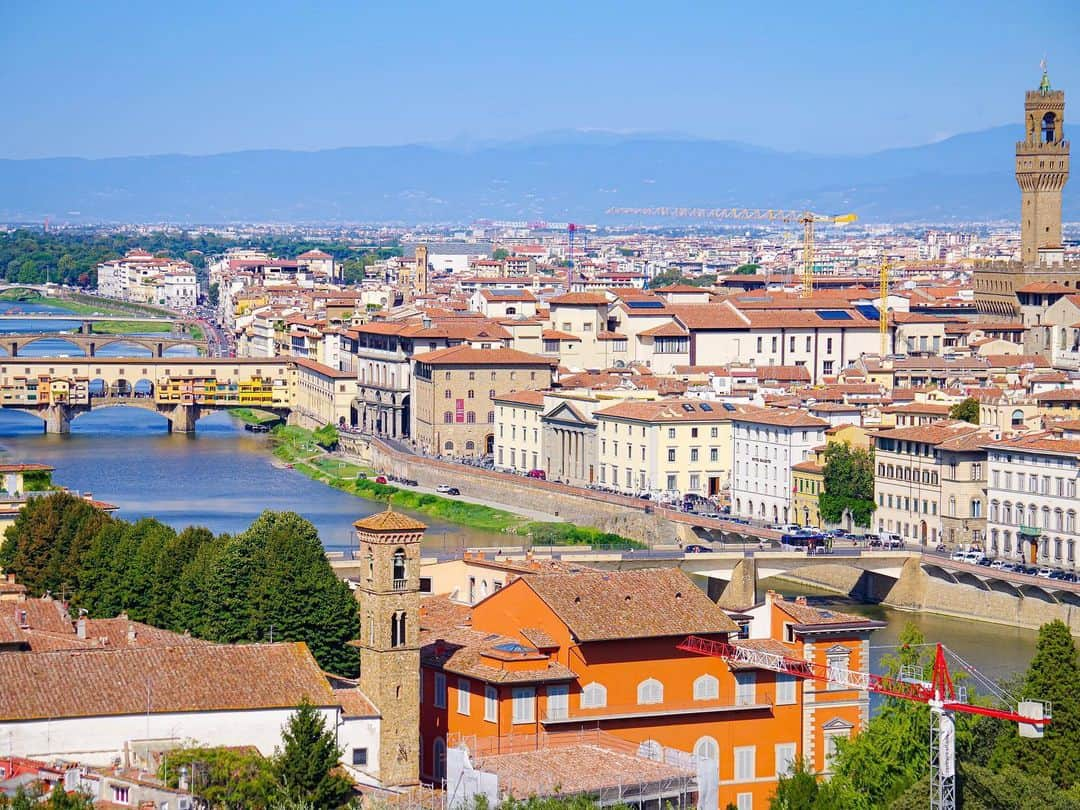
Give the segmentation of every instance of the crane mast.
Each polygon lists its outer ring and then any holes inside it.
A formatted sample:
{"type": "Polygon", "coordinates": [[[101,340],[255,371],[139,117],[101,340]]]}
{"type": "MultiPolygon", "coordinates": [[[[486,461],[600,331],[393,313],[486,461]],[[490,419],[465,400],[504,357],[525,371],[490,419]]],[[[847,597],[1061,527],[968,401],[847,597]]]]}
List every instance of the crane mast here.
{"type": "Polygon", "coordinates": [[[1045,726],[1051,722],[1050,704],[1037,701],[1023,701],[1015,712],[968,703],[962,690],[954,686],[945,658],[945,647],[937,644],[931,682],[901,673],[900,677],[884,676],[750,648],[698,636],[689,636],[676,646],[683,651],[720,658],[726,662],[740,664],[849,688],[928,704],[932,717],[930,734],[931,810],[956,810],[955,769],[955,712],[983,715],[1019,723],[1021,736],[1037,738],[1042,736],[1045,726]]]}

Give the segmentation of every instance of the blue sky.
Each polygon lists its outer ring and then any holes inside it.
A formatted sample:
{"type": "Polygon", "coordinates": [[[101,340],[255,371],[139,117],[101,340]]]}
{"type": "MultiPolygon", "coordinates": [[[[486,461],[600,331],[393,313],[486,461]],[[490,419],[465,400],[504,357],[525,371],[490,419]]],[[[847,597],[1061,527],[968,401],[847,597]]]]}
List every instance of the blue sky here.
{"type": "Polygon", "coordinates": [[[1080,108],[1080,1],[1070,0],[953,2],[932,0],[802,3],[561,0],[482,2],[239,2],[3,0],[0,4],[0,71],[6,111],[0,133],[0,157],[103,156],[176,152],[199,154],[257,148],[316,149],[358,145],[503,139],[568,128],[680,132],[789,150],[846,153],[912,145],[1021,119],[1023,90],[1036,87],[1044,53],[1054,85],[1070,91],[1070,109],[1080,108]]]}

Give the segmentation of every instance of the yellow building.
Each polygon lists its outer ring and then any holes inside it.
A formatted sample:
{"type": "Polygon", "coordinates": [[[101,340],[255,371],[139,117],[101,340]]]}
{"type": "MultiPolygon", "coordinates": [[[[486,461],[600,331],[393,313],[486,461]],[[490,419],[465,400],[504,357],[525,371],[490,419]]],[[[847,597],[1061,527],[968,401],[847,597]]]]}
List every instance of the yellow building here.
{"type": "Polygon", "coordinates": [[[824,469],[827,449],[831,443],[848,444],[853,448],[869,449],[869,440],[867,431],[859,426],[851,425],[841,425],[826,430],[826,444],[814,449],[814,457],[792,466],[794,521],[800,525],[818,529],[825,527],[820,515],[819,498],[825,487],[824,469]]]}

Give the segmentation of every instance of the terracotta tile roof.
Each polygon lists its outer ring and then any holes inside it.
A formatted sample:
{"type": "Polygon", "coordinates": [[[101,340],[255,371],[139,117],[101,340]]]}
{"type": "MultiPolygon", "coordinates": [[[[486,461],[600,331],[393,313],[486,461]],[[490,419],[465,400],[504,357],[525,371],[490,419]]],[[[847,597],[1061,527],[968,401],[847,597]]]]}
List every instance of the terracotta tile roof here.
{"type": "Polygon", "coordinates": [[[513,349],[504,348],[476,349],[465,344],[414,355],[415,361],[432,365],[456,365],[475,366],[498,365],[534,366],[552,366],[552,361],[547,358],[513,349]]]}
{"type": "Polygon", "coordinates": [[[1021,366],[1028,365],[1038,368],[1047,368],[1051,367],[1051,363],[1046,357],[1037,354],[1029,355],[988,354],[983,356],[992,368],[1017,368],[1021,366]]]}
{"type": "Polygon", "coordinates": [[[710,295],[709,287],[705,287],[683,284],[672,284],[672,285],[656,288],[655,291],[657,295],[662,296],[668,293],[697,293],[705,295],[710,295]]]}
{"type": "Polygon", "coordinates": [[[358,687],[349,688],[333,688],[334,703],[342,707],[344,717],[380,717],[380,712],[358,687]]]}
{"type": "Polygon", "coordinates": [[[533,293],[527,289],[507,290],[489,290],[485,289],[479,293],[485,300],[495,302],[507,302],[511,303],[524,302],[534,302],[537,300],[533,293]]]}
{"type": "Polygon", "coordinates": [[[626,340],[627,336],[622,333],[611,331],[603,330],[597,333],[596,338],[599,341],[605,341],[626,340]]]}
{"type": "Polygon", "coordinates": [[[23,652],[0,655],[0,683],[28,685],[0,690],[0,721],[96,716],[147,714],[147,687],[149,683],[151,713],[217,711],[295,707],[305,696],[318,706],[334,705],[334,697],[326,678],[303,643],[227,645],[206,644],[112,650],[87,650],[39,653],[23,652]]]}
{"type": "Polygon", "coordinates": [[[354,527],[361,531],[378,532],[425,531],[428,526],[413,518],[392,510],[388,507],[385,511],[379,512],[354,522],[354,527]]]}
{"type": "Polygon", "coordinates": [[[579,642],[733,632],[738,627],[680,569],[645,569],[602,573],[553,574],[523,578],[519,581],[534,591],[569,629],[579,642]]]}
{"type": "Polygon", "coordinates": [[[528,390],[519,390],[496,396],[493,401],[497,402],[535,406],[542,406],[544,402],[544,395],[542,391],[528,390]]]}
{"type": "Polygon", "coordinates": [[[823,473],[824,467],[812,461],[803,461],[791,466],[791,469],[795,471],[818,474],[817,473],[823,473]]]}
{"type": "Polygon", "coordinates": [[[1069,389],[1053,390],[1035,394],[1036,401],[1040,403],[1065,402],[1073,402],[1080,401],[1080,389],[1074,388],[1069,389]]]}
{"type": "Polygon", "coordinates": [[[51,472],[56,469],[49,465],[33,463],[27,463],[23,464],[0,464],[0,473],[30,472],[33,471],[46,471],[51,472]]]}
{"type": "Polygon", "coordinates": [[[329,377],[335,379],[357,379],[357,375],[355,371],[342,371],[311,360],[300,358],[291,359],[296,365],[310,370],[325,377],[329,377]]]}
{"type": "Polygon", "coordinates": [[[987,443],[983,445],[995,449],[1011,449],[1035,452],[1043,452],[1073,456],[1080,455],[1080,439],[1067,439],[1048,433],[1040,433],[1023,437],[987,443]]]}
{"type": "Polygon", "coordinates": [[[606,305],[608,300],[605,294],[598,292],[575,292],[571,293],[567,293],[548,299],[549,305],[564,306],[593,306],[606,305]]]}
{"type": "Polygon", "coordinates": [[[746,408],[732,417],[736,421],[787,427],[827,428],[830,424],[825,420],[812,416],[803,410],[772,408],[746,408]]]}
{"type": "Polygon", "coordinates": [[[883,408],[883,412],[888,413],[910,413],[942,416],[947,417],[951,409],[950,406],[942,404],[921,402],[910,402],[898,405],[891,405],[883,408]]]}
{"type": "Polygon", "coordinates": [[[547,632],[540,628],[527,627],[520,630],[520,635],[532,645],[539,650],[558,648],[559,646],[558,642],[550,636],[547,632]]]}
{"type": "Polygon", "coordinates": [[[1060,284],[1055,282],[1043,282],[1038,281],[1031,282],[1021,287],[1016,288],[1015,292],[1020,293],[1030,293],[1059,294],[1066,295],[1074,293],[1075,291],[1060,284]]]}
{"type": "Polygon", "coordinates": [[[422,596],[420,610],[420,627],[422,631],[429,631],[435,633],[441,632],[454,628],[471,626],[471,607],[466,605],[451,601],[447,594],[422,596]]]}
{"type": "Polygon", "coordinates": [[[558,330],[547,329],[542,332],[542,338],[545,340],[552,340],[569,342],[572,341],[581,341],[581,338],[572,334],[558,330]]]}
{"type": "Polygon", "coordinates": [[[663,336],[674,336],[672,337],[685,336],[689,333],[678,323],[673,321],[669,321],[638,333],[641,335],[658,337],[663,336]]]}
{"type": "Polygon", "coordinates": [[[875,437],[879,439],[909,440],[932,445],[938,445],[955,437],[978,431],[978,426],[959,420],[940,420],[929,424],[914,426],[908,426],[881,431],[875,437]]]}
{"type": "Polygon", "coordinates": [[[595,795],[606,789],[622,788],[630,779],[635,784],[667,783],[677,779],[694,777],[693,770],[598,745],[580,744],[482,756],[475,761],[477,768],[497,775],[500,789],[516,796],[570,796],[582,794],[595,795]]]}
{"type": "Polygon", "coordinates": [[[806,367],[798,366],[766,366],[757,366],[757,378],[759,381],[770,380],[775,380],[785,382],[804,382],[808,383],[811,379],[809,371],[806,367]]]}
{"type": "Polygon", "coordinates": [[[424,665],[488,683],[541,683],[577,680],[576,673],[532,647],[524,645],[520,640],[494,633],[489,633],[466,627],[451,627],[437,631],[421,630],[421,660],[424,665]],[[532,665],[527,667],[513,666],[522,662],[532,665]],[[504,661],[513,665],[503,667],[504,661]]]}
{"type": "MultiPolygon", "coordinates": [[[[777,640],[768,638],[758,639],[739,639],[732,642],[733,646],[755,651],[790,657],[797,657],[796,651],[792,648],[777,640]]],[[[758,669],[753,665],[728,662],[729,668],[736,671],[758,669]]]]}
{"type": "MultiPolygon", "coordinates": [[[[719,330],[731,329],[746,330],[750,324],[749,317],[735,308],[731,303],[726,301],[721,303],[709,304],[682,304],[668,305],[666,311],[671,313],[690,330],[719,330]]],[[[643,313],[657,313],[661,310],[642,310],[643,313]]]]}
{"type": "Polygon", "coordinates": [[[687,399],[663,399],[656,401],[637,401],[627,400],[594,412],[594,418],[615,418],[646,422],[673,423],[708,422],[729,421],[741,412],[747,410],[747,406],[736,405],[732,411],[725,409],[721,403],[707,403],[711,410],[704,410],[701,406],[703,400],[687,399]]]}
{"type": "Polygon", "coordinates": [[[804,627],[810,627],[832,625],[864,624],[868,627],[883,627],[884,623],[868,619],[862,616],[829,609],[820,608],[806,604],[804,600],[789,600],[776,595],[774,599],[774,604],[804,627]]]}

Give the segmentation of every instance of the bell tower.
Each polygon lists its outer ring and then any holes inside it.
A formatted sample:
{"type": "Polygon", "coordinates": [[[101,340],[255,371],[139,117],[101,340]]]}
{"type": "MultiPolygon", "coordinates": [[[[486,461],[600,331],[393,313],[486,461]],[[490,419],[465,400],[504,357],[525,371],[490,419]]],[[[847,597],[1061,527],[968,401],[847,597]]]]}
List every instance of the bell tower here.
{"type": "Polygon", "coordinates": [[[418,295],[426,296],[429,288],[428,275],[429,268],[428,255],[428,249],[426,245],[417,245],[415,257],[416,262],[414,287],[418,295]]]}
{"type": "Polygon", "coordinates": [[[1052,262],[1053,254],[1062,248],[1062,191],[1069,175],[1069,142],[1065,140],[1063,129],[1064,107],[1064,91],[1051,89],[1044,60],[1042,78],[1039,89],[1027,92],[1025,99],[1025,139],[1016,144],[1016,178],[1022,193],[1021,225],[1022,261],[1025,269],[1052,262]]]}
{"type": "Polygon", "coordinates": [[[360,690],[373,701],[381,716],[380,731],[379,778],[384,785],[411,785],[419,783],[419,730],[420,694],[419,622],[420,602],[419,572],[421,540],[427,527],[423,523],[391,510],[387,510],[355,522],[362,570],[356,591],[361,621],[361,638],[355,643],[360,649],[360,690]]]}

